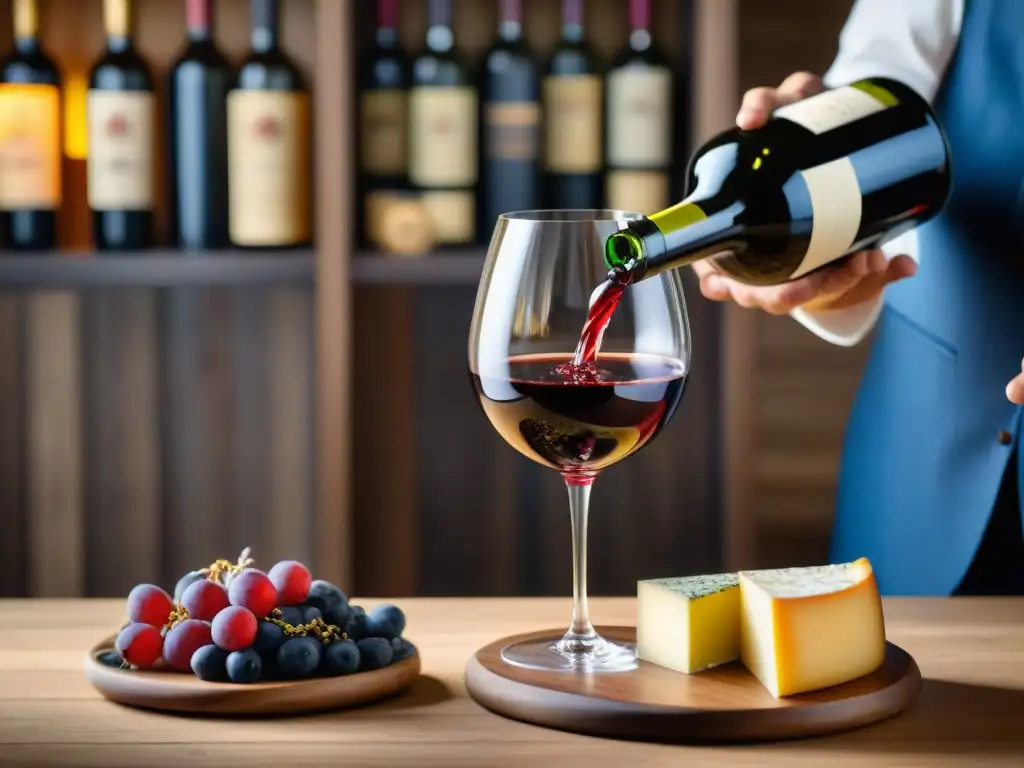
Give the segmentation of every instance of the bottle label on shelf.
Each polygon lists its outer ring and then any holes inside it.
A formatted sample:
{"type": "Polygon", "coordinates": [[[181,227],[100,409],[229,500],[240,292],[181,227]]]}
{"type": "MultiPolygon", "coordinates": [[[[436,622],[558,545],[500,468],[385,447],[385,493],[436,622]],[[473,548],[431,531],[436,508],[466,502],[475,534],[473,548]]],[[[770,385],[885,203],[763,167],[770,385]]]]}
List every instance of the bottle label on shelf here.
{"type": "Polygon", "coordinates": [[[39,84],[2,84],[0,88],[0,210],[46,210],[59,208],[61,202],[62,159],[60,93],[56,86],[39,84]]]}
{"type": "Polygon", "coordinates": [[[512,161],[535,161],[539,154],[539,132],[541,111],[539,103],[530,101],[517,102],[491,102],[487,104],[484,112],[485,128],[485,152],[489,158],[512,161]]]}
{"type": "Polygon", "coordinates": [[[471,243],[475,236],[475,197],[471,191],[430,191],[422,194],[421,200],[433,224],[434,234],[437,243],[443,245],[463,245],[471,243]]]}
{"type": "Polygon", "coordinates": [[[861,224],[862,206],[861,189],[852,163],[847,157],[838,159],[801,172],[809,194],[812,212],[812,229],[805,257],[797,269],[791,276],[791,280],[800,277],[844,255],[854,243],[861,224]]]}
{"type": "Polygon", "coordinates": [[[601,170],[603,157],[602,144],[602,81],[597,75],[574,75],[570,76],[550,76],[544,79],[543,90],[545,117],[545,167],[550,173],[595,173],[601,170]]]}
{"type": "Polygon", "coordinates": [[[787,119],[798,124],[817,135],[886,109],[888,105],[875,96],[860,88],[849,86],[842,86],[782,107],[774,111],[773,116],[787,119]]]}
{"type": "Polygon", "coordinates": [[[405,91],[396,89],[366,91],[361,98],[361,150],[360,157],[363,171],[370,174],[385,176],[396,176],[405,174],[407,169],[407,95],[405,91]]]}
{"type": "Polygon", "coordinates": [[[89,90],[87,98],[88,152],[87,167],[87,197],[90,208],[97,210],[147,210],[152,208],[154,193],[154,137],[155,99],[152,93],[146,92],[89,90]]]}
{"type": "Polygon", "coordinates": [[[635,66],[619,69],[609,74],[607,83],[608,143],[608,161],[611,165],[656,169],[668,166],[672,158],[672,75],[665,67],[635,66]]]}
{"type": "Polygon", "coordinates": [[[409,129],[410,133],[409,178],[414,185],[422,187],[450,187],[469,186],[476,183],[478,174],[477,129],[478,114],[476,89],[468,86],[424,87],[412,89],[409,98],[409,129]]]}
{"type": "Polygon", "coordinates": [[[666,173],[658,171],[629,171],[616,170],[608,172],[606,180],[606,195],[608,207],[613,209],[650,215],[663,210],[669,206],[669,179],[666,173]]]}
{"type": "Polygon", "coordinates": [[[229,92],[227,106],[228,132],[229,232],[232,242],[244,246],[284,246],[306,242],[310,239],[309,180],[309,107],[307,93],[236,89],[229,92]]]}

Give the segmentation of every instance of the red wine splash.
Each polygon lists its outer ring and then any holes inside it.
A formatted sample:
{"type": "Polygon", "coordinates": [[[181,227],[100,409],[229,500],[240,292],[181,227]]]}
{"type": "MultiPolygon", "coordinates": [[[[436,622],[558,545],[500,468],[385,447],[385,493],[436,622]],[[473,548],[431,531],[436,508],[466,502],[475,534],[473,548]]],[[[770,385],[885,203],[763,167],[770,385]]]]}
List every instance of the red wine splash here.
{"type": "Polygon", "coordinates": [[[597,364],[597,357],[604,334],[616,309],[619,304],[628,281],[622,275],[615,273],[603,286],[603,291],[592,302],[572,361],[559,365],[555,371],[569,381],[575,383],[597,382],[601,380],[601,371],[597,364]]]}

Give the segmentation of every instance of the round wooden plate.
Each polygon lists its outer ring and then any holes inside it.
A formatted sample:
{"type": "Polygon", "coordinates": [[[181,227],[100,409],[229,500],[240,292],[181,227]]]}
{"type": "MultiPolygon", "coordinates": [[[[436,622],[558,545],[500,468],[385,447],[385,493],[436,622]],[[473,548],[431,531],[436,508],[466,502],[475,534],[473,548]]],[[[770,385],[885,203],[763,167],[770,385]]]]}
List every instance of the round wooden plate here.
{"type": "MultiPolygon", "coordinates": [[[[602,737],[673,743],[722,743],[782,740],[838,732],[881,721],[910,707],[921,689],[921,674],[912,656],[889,642],[884,665],[873,674],[837,687],[777,700],[738,662],[688,676],[643,661],[633,672],[598,674],[544,672],[512,666],[502,660],[499,653],[505,645],[527,639],[561,635],[560,629],[503,638],[479,650],[468,662],[465,681],[470,695],[485,708],[511,718],[551,728],[602,737]]],[[[598,630],[609,638],[635,643],[634,627],[603,627],[598,630]]]]}
{"type": "Polygon", "coordinates": [[[376,701],[398,693],[410,686],[420,674],[421,662],[418,649],[411,656],[382,669],[344,676],[313,678],[296,681],[269,681],[264,683],[244,684],[204,682],[193,675],[164,669],[144,670],[129,670],[113,667],[98,658],[113,649],[115,637],[111,636],[91,649],[85,658],[85,672],[88,680],[106,699],[129,706],[194,715],[287,715],[344,708],[376,701]]]}

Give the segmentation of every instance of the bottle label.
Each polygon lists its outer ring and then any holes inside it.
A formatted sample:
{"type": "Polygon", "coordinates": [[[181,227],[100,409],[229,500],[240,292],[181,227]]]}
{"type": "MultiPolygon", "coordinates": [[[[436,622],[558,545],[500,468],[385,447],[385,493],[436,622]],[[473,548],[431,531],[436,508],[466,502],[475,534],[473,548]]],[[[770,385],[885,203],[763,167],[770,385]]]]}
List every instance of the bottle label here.
{"type": "Polygon", "coordinates": [[[635,168],[662,168],[670,164],[672,153],[671,141],[672,87],[671,73],[663,67],[636,66],[619,69],[609,75],[607,84],[608,140],[608,160],[611,165],[635,168]]]}
{"type": "Polygon", "coordinates": [[[812,230],[805,256],[797,270],[791,275],[791,279],[796,279],[843,256],[853,245],[861,225],[862,205],[861,189],[852,163],[847,157],[838,159],[801,172],[809,194],[812,212],[812,230]]]}
{"type": "Polygon", "coordinates": [[[50,210],[60,208],[62,193],[62,162],[60,94],[56,86],[40,84],[0,84],[0,210],[50,210]]]}
{"type": "Polygon", "coordinates": [[[153,207],[154,185],[154,122],[155,100],[152,93],[145,92],[89,90],[87,101],[88,150],[87,169],[87,194],[89,206],[95,210],[147,210],[153,207]]]}
{"type": "Polygon", "coordinates": [[[494,102],[486,104],[485,113],[485,151],[488,157],[500,160],[517,161],[532,161],[537,159],[539,152],[540,105],[536,102],[522,101],[524,102],[494,102]]]}
{"type": "Polygon", "coordinates": [[[432,222],[436,242],[443,245],[469,244],[473,241],[475,234],[475,198],[471,191],[432,191],[423,193],[420,198],[432,222]]]}
{"type": "Polygon", "coordinates": [[[360,157],[363,171],[370,174],[385,176],[397,176],[405,174],[407,169],[407,95],[405,91],[396,89],[369,90],[361,96],[362,129],[360,157]]]}
{"type": "Polygon", "coordinates": [[[474,185],[478,177],[477,142],[477,97],[475,88],[465,86],[448,87],[427,87],[412,89],[409,98],[409,130],[410,134],[409,175],[411,183],[423,187],[457,187],[474,185]]]}
{"type": "Polygon", "coordinates": [[[602,167],[602,81],[597,75],[573,75],[569,76],[550,76],[544,79],[543,90],[545,117],[545,168],[553,173],[597,173],[602,167]]]}
{"type": "Polygon", "coordinates": [[[821,134],[883,110],[889,106],[883,98],[891,95],[884,91],[852,86],[841,86],[782,107],[774,111],[773,116],[787,119],[798,124],[816,134],[821,134]]]}
{"type": "Polygon", "coordinates": [[[235,89],[229,93],[227,103],[228,135],[229,230],[232,242],[249,246],[277,246],[304,242],[310,239],[309,187],[309,106],[305,93],[235,89]]]}
{"type": "Polygon", "coordinates": [[[613,209],[650,215],[666,208],[669,203],[669,181],[666,173],[657,171],[626,171],[617,170],[607,172],[606,195],[608,207],[613,209]]]}

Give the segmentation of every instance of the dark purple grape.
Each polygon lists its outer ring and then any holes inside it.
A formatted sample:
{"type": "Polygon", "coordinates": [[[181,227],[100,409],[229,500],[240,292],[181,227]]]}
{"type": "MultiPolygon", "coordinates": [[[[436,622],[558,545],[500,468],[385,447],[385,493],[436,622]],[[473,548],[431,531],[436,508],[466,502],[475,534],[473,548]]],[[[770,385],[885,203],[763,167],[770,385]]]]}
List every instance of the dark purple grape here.
{"type": "Polygon", "coordinates": [[[231,682],[244,684],[256,682],[260,679],[262,671],[262,660],[258,653],[251,647],[243,650],[235,651],[228,655],[226,663],[227,673],[231,682]]]}
{"type": "Polygon", "coordinates": [[[353,674],[359,670],[360,662],[360,652],[355,642],[348,640],[334,642],[327,646],[323,654],[322,667],[324,674],[333,676],[353,674]]]}
{"type": "Polygon", "coordinates": [[[394,605],[388,604],[384,604],[376,606],[371,613],[367,616],[366,627],[367,636],[389,639],[401,636],[405,626],[405,616],[401,609],[394,605]]]}
{"type": "Polygon", "coordinates": [[[336,586],[327,581],[316,580],[311,583],[308,595],[303,605],[318,607],[325,622],[341,627],[348,621],[351,613],[346,595],[336,586]]]}
{"type": "Polygon", "coordinates": [[[286,607],[279,607],[280,615],[280,619],[286,623],[294,626],[298,626],[302,624],[302,612],[300,607],[288,606],[286,607]]]}
{"type": "Polygon", "coordinates": [[[211,644],[197,649],[192,655],[190,663],[192,670],[199,679],[212,682],[222,682],[228,679],[226,664],[228,653],[215,645],[211,644]]]}
{"type": "Polygon", "coordinates": [[[252,647],[264,658],[274,657],[280,647],[286,640],[286,636],[283,629],[278,625],[269,621],[260,620],[258,627],[256,639],[252,647]]]}
{"type": "Polygon", "coordinates": [[[323,618],[321,610],[314,606],[304,606],[299,609],[301,616],[301,624],[308,624],[317,619],[323,618]]]}
{"type": "Polygon", "coordinates": [[[376,670],[387,666],[394,660],[394,651],[389,641],[382,638],[373,637],[360,640],[356,643],[360,654],[360,671],[376,670]]]}
{"type": "Polygon", "coordinates": [[[414,654],[415,648],[411,642],[404,638],[400,637],[391,638],[390,644],[394,652],[394,661],[400,661],[410,657],[414,654]]]}
{"type": "Polygon", "coordinates": [[[285,678],[295,679],[308,677],[314,674],[321,662],[322,648],[322,643],[310,637],[291,637],[282,644],[277,655],[277,667],[285,678]]]}
{"type": "Polygon", "coordinates": [[[350,617],[347,623],[343,626],[343,631],[347,634],[349,638],[355,641],[359,641],[367,636],[367,618],[365,614],[355,614],[350,617]]]}

